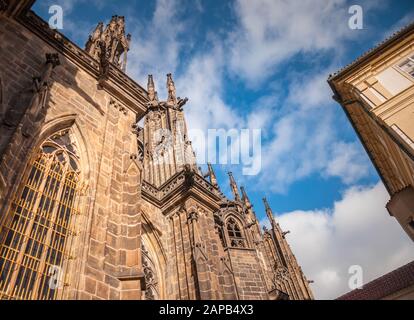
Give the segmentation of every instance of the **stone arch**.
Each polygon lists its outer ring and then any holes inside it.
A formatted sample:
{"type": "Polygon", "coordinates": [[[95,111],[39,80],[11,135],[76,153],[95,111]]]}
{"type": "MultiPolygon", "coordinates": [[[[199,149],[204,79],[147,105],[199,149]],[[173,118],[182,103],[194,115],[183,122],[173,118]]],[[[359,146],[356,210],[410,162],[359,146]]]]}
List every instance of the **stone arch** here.
{"type": "Polygon", "coordinates": [[[11,259],[2,259],[0,267],[4,285],[0,290],[1,295],[19,299],[66,299],[77,286],[82,253],[82,244],[85,240],[88,219],[87,182],[90,172],[89,160],[87,154],[82,154],[86,147],[81,133],[76,123],[76,116],[72,115],[51,121],[45,125],[27,158],[27,162],[22,171],[14,198],[7,212],[8,220],[3,224],[5,237],[0,244],[0,250],[7,250],[8,237],[16,237],[16,221],[24,221],[24,233],[18,233],[22,241],[15,243],[17,255],[11,259]],[[19,260],[33,260],[34,267],[29,270],[19,260]],[[29,275],[28,282],[20,275],[21,271],[29,275]],[[18,266],[12,274],[8,271],[14,264],[18,266]],[[50,287],[50,282],[55,275],[54,286],[50,287]],[[50,273],[50,268],[54,268],[54,272],[50,273]]]}
{"type": "MultiPolygon", "coordinates": [[[[167,299],[166,283],[165,283],[167,268],[167,255],[161,237],[162,233],[161,228],[156,222],[160,218],[164,218],[161,212],[158,213],[160,216],[157,217],[157,207],[143,207],[141,210],[141,241],[140,260],[143,267],[144,252],[143,248],[147,251],[149,257],[153,263],[153,271],[156,273],[158,282],[158,295],[157,299],[162,300],[167,299]]],[[[143,294],[141,299],[145,299],[146,288],[142,287],[143,294]]]]}
{"type": "Polygon", "coordinates": [[[67,129],[71,129],[74,137],[76,140],[80,155],[81,164],[85,180],[91,180],[91,172],[96,172],[96,169],[94,165],[97,162],[92,157],[93,152],[91,151],[91,147],[89,143],[90,139],[82,129],[79,123],[77,114],[64,114],[49,121],[45,123],[36,142],[35,147],[39,147],[42,142],[49,136],[58,131],[67,129]]]}
{"type": "Polygon", "coordinates": [[[228,247],[241,248],[247,248],[248,244],[246,234],[242,220],[232,213],[226,215],[224,226],[224,229],[227,234],[228,242],[228,247]]]}
{"type": "Polygon", "coordinates": [[[144,300],[162,300],[166,298],[165,291],[165,274],[164,270],[166,270],[165,265],[165,258],[161,252],[157,240],[154,244],[154,235],[147,233],[143,233],[141,240],[141,254],[142,270],[144,274],[145,280],[145,287],[142,288],[143,293],[142,298],[144,300]]]}
{"type": "Polygon", "coordinates": [[[229,300],[233,300],[237,299],[236,289],[235,285],[234,278],[233,274],[226,268],[223,273],[223,277],[224,295],[224,299],[229,300]]]}

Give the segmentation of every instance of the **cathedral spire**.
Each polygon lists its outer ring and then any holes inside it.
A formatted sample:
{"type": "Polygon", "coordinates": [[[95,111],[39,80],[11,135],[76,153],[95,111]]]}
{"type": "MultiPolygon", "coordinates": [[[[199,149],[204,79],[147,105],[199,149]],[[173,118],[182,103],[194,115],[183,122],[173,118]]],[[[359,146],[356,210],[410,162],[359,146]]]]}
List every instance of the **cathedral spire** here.
{"type": "Polygon", "coordinates": [[[172,74],[170,73],[168,74],[167,75],[167,82],[168,98],[167,103],[169,104],[176,105],[177,103],[176,91],[175,84],[172,78],[172,74]]]}
{"type": "Polygon", "coordinates": [[[236,201],[240,201],[241,200],[237,184],[233,176],[232,172],[230,172],[228,173],[230,180],[230,184],[234,197],[236,201]]]}
{"type": "Polygon", "coordinates": [[[158,97],[157,98],[157,93],[155,89],[155,83],[154,85],[153,75],[148,75],[148,83],[147,85],[148,97],[151,103],[152,102],[157,101],[158,97]]]}
{"type": "Polygon", "coordinates": [[[104,28],[104,23],[99,22],[97,26],[87,41],[85,50],[96,60],[104,58],[108,62],[125,72],[126,70],[127,56],[130,46],[131,34],[125,35],[125,18],[122,16],[113,15],[109,24],[104,28]]]}
{"type": "Polygon", "coordinates": [[[251,203],[244,187],[245,186],[241,186],[240,188],[242,193],[242,200],[245,205],[248,209],[252,208],[252,204],[251,203]]]}
{"type": "Polygon", "coordinates": [[[215,187],[218,188],[218,184],[216,176],[213,168],[211,164],[211,163],[206,164],[208,165],[208,171],[209,171],[207,175],[209,176],[211,184],[215,187]]]}
{"type": "Polygon", "coordinates": [[[274,223],[274,217],[273,212],[266,198],[267,197],[263,198],[263,202],[265,206],[266,214],[270,222],[272,227],[273,227],[274,223]]]}
{"type": "Polygon", "coordinates": [[[100,47],[99,43],[100,43],[103,32],[104,26],[103,22],[99,22],[97,26],[91,35],[90,35],[86,44],[86,48],[85,49],[90,55],[96,59],[98,59],[99,55],[99,47],[100,47]]]}

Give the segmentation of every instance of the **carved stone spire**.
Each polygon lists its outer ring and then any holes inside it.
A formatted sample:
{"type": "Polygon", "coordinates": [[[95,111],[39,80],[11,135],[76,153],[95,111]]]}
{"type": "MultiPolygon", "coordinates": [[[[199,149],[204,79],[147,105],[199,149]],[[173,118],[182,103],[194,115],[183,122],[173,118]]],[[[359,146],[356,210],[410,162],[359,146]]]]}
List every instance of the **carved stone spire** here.
{"type": "Polygon", "coordinates": [[[232,172],[229,172],[228,174],[230,178],[230,184],[234,197],[236,201],[241,201],[241,200],[237,184],[233,176],[232,172]]]}
{"type": "Polygon", "coordinates": [[[177,103],[176,90],[174,82],[172,78],[172,74],[170,73],[168,74],[167,75],[167,84],[168,96],[167,103],[169,104],[176,105],[177,103]]]}
{"type": "Polygon", "coordinates": [[[126,71],[127,53],[129,51],[131,36],[130,34],[126,35],[125,32],[125,17],[114,15],[105,29],[102,22],[98,23],[98,24],[94,31],[90,36],[86,45],[86,51],[93,57],[98,60],[104,58],[107,62],[111,63],[121,70],[126,71]],[[103,53],[105,57],[101,57],[103,53]]]}
{"type": "Polygon", "coordinates": [[[242,185],[241,188],[240,188],[242,192],[242,200],[246,207],[248,209],[252,208],[252,205],[249,199],[244,187],[242,185]]]}
{"type": "Polygon", "coordinates": [[[101,22],[99,22],[93,33],[90,35],[88,41],[87,41],[85,50],[93,57],[96,59],[100,58],[99,57],[99,51],[101,38],[103,33],[104,24],[101,22]]]}
{"type": "Polygon", "coordinates": [[[266,214],[271,224],[272,227],[274,224],[274,217],[273,212],[266,198],[263,198],[263,202],[265,206],[266,214]]]}
{"type": "Polygon", "coordinates": [[[154,82],[153,77],[152,75],[148,75],[148,82],[147,86],[148,96],[150,102],[154,102],[158,100],[157,93],[155,90],[155,86],[154,82]]]}
{"type": "Polygon", "coordinates": [[[218,188],[218,184],[216,176],[212,166],[211,163],[208,163],[208,175],[210,179],[211,184],[215,187],[218,188]]]}

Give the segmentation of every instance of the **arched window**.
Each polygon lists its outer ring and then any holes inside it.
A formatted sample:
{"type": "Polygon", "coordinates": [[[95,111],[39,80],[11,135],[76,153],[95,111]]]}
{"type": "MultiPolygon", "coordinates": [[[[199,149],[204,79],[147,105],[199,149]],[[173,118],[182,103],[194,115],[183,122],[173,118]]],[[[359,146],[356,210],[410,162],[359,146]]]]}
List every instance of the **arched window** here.
{"type": "Polygon", "coordinates": [[[78,195],[80,184],[80,173],[78,163],[78,158],[70,138],[70,133],[66,130],[54,135],[45,141],[31,162],[23,179],[22,184],[7,214],[7,222],[2,226],[0,241],[0,298],[21,299],[56,299],[59,290],[66,286],[64,269],[72,254],[70,250],[72,242],[76,235],[74,224],[78,211],[78,195]]]}
{"type": "Polygon", "coordinates": [[[230,218],[227,222],[227,231],[229,236],[230,244],[231,247],[235,247],[244,248],[245,246],[245,240],[242,234],[242,232],[239,226],[239,225],[234,218],[230,218]]]}

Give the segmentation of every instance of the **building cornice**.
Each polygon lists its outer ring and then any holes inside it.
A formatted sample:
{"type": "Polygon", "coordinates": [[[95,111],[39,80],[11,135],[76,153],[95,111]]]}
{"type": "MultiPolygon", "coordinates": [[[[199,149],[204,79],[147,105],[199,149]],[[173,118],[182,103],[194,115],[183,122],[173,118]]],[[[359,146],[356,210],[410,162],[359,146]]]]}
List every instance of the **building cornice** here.
{"type": "Polygon", "coordinates": [[[220,202],[224,197],[219,190],[212,185],[196,172],[183,170],[171,177],[171,178],[158,188],[144,180],[142,184],[142,195],[143,199],[151,203],[162,210],[163,212],[167,212],[175,206],[182,202],[183,199],[191,196],[197,199],[208,207],[214,210],[219,210],[220,206],[220,202]]]}
{"type": "Polygon", "coordinates": [[[51,29],[48,24],[32,11],[28,11],[16,17],[16,20],[56,50],[60,54],[91,76],[96,79],[101,89],[105,90],[111,95],[137,114],[140,119],[145,114],[147,107],[148,99],[146,90],[137,83],[122,71],[110,63],[104,80],[101,76],[100,64],[84,50],[79,47],[61,33],[56,30],[51,29]]]}
{"type": "Polygon", "coordinates": [[[402,38],[407,37],[414,32],[414,22],[395,32],[392,36],[391,36],[380,43],[368,51],[349,64],[333,74],[329,76],[328,82],[334,82],[348,74],[352,73],[352,72],[368,62],[374,56],[379,52],[382,52],[395,45],[396,42],[400,42],[402,38]]]}

